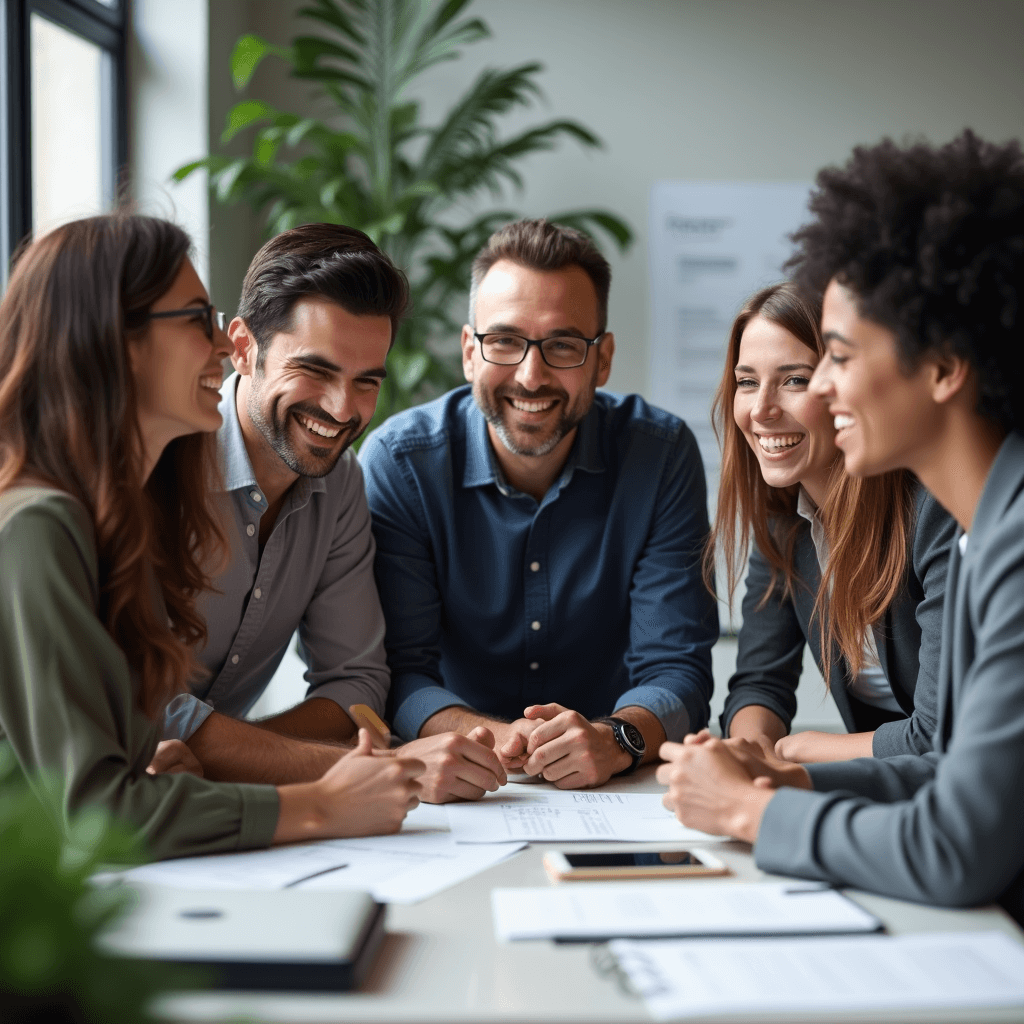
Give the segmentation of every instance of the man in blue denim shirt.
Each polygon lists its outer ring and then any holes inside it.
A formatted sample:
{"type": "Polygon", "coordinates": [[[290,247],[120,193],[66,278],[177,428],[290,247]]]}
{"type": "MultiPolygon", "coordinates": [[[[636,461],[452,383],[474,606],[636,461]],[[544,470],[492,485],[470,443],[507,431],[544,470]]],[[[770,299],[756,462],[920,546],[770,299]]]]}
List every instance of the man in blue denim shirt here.
{"type": "Polygon", "coordinates": [[[704,472],[693,434],[681,421],[635,397],[594,393],[609,377],[615,338],[605,329],[610,267],[584,234],[540,221],[522,221],[497,231],[474,262],[469,321],[462,334],[463,368],[470,385],[391,419],[368,439],[361,453],[377,548],[375,570],[387,627],[385,642],[392,679],[392,710],[396,731],[408,738],[487,727],[506,768],[541,775],[565,789],[595,785],[654,758],[663,739],[677,740],[707,724],[712,681],[710,649],[718,635],[717,606],[701,580],[700,557],[708,529],[704,472]]]}

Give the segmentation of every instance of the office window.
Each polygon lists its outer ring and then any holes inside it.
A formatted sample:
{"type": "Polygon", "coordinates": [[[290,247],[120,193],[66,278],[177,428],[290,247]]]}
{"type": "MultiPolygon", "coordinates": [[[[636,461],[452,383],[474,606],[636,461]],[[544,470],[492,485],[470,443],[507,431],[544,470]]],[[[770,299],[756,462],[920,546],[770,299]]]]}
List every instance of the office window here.
{"type": "Polygon", "coordinates": [[[109,209],[116,192],[119,172],[126,160],[124,72],[125,66],[125,9],[122,0],[0,0],[3,5],[2,143],[3,157],[2,242],[5,271],[10,254],[23,237],[72,219],[109,209]]]}

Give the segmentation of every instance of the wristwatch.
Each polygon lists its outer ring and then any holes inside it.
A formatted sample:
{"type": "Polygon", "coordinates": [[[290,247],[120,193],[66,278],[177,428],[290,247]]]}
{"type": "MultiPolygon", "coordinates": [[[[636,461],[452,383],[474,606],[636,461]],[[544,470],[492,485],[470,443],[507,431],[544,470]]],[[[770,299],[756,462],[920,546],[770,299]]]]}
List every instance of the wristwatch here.
{"type": "Polygon", "coordinates": [[[633,772],[641,764],[646,752],[646,743],[641,730],[630,722],[620,718],[612,717],[607,717],[599,720],[611,727],[614,738],[620,748],[632,758],[632,764],[617,774],[621,775],[633,772]]]}

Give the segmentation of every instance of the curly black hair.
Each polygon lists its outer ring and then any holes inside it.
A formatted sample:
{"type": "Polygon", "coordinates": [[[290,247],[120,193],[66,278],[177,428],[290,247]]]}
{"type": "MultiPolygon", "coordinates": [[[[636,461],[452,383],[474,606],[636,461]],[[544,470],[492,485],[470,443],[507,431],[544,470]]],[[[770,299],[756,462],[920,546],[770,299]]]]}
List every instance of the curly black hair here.
{"type": "Polygon", "coordinates": [[[815,219],[792,235],[798,249],[787,265],[801,289],[818,299],[833,278],[854,292],[862,316],[890,329],[896,337],[901,362],[910,372],[928,351],[952,352],[968,361],[976,372],[979,390],[978,413],[1007,430],[1024,431],[1024,228],[1024,155],[1018,140],[999,145],[986,142],[969,129],[941,148],[919,143],[901,146],[889,139],[871,147],[857,147],[845,167],[822,169],[809,205],[815,219]]]}

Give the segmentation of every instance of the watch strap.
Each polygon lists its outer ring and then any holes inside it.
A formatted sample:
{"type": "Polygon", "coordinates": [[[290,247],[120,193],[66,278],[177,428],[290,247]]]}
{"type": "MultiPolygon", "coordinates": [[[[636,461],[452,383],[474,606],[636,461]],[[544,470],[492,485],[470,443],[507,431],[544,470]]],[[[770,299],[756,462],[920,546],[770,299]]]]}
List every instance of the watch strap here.
{"type": "Polygon", "coordinates": [[[597,721],[610,725],[615,740],[621,749],[630,756],[632,760],[631,764],[615,775],[623,775],[632,773],[641,763],[646,753],[646,747],[638,752],[625,736],[625,729],[627,725],[636,728],[632,723],[628,723],[623,719],[612,716],[608,716],[597,721]]]}

